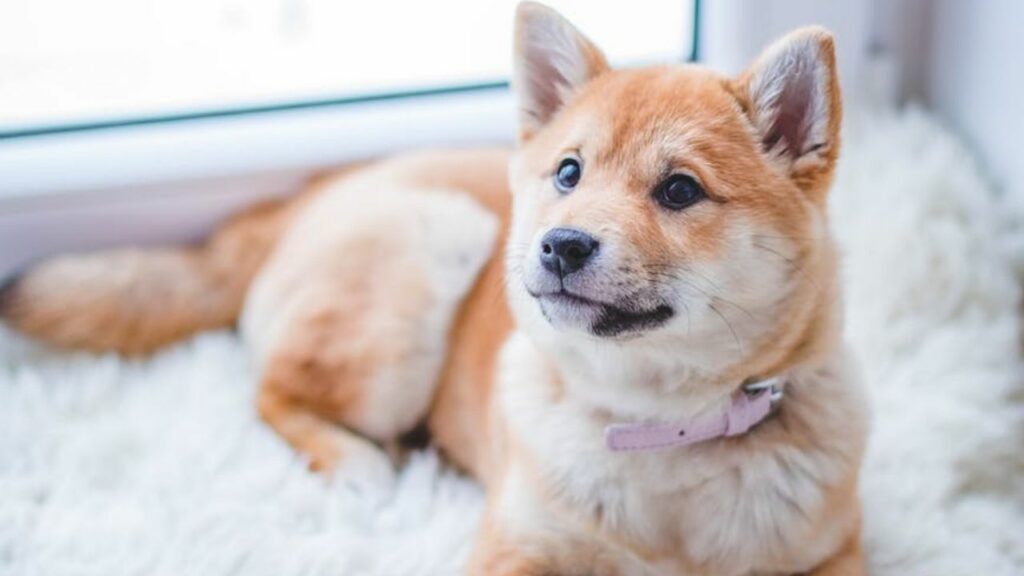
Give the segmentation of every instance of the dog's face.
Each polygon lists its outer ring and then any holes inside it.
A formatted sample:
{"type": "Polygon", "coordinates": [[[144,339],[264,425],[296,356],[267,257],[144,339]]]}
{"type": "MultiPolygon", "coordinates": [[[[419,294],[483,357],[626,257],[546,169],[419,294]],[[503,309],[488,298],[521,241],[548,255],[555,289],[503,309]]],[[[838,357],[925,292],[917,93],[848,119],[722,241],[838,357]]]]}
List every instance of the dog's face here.
{"type": "Polygon", "coordinates": [[[610,70],[600,52],[556,12],[528,3],[518,13],[515,85],[521,113],[521,146],[510,171],[515,206],[506,256],[508,291],[521,326],[620,341],[663,336],[734,342],[741,347],[778,319],[786,302],[814,279],[801,274],[807,260],[816,257],[815,239],[823,237],[825,195],[838,149],[839,103],[831,37],[816,28],[794,33],[773,46],[741,77],[731,80],[691,65],[619,71],[610,70]]]}

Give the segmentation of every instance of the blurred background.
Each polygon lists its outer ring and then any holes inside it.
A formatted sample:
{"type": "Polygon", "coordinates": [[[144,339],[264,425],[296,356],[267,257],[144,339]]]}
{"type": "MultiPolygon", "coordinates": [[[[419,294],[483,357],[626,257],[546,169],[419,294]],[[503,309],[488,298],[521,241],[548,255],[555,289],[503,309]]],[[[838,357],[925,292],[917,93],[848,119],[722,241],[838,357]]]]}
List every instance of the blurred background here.
{"type": "MultiPolygon", "coordinates": [[[[514,0],[369,1],[301,0],[0,0],[0,278],[40,255],[72,249],[195,239],[226,214],[256,199],[293,192],[314,172],[348,161],[420,146],[512,142],[514,114],[507,88],[514,0]]],[[[879,113],[909,104],[927,107],[967,142],[1001,193],[1024,195],[1024,169],[1017,135],[1024,133],[1024,68],[1021,64],[1024,3],[1011,0],[713,0],[632,0],[628,2],[551,1],[621,65],[695,61],[735,74],[768,42],[799,24],[821,23],[836,32],[848,115],[879,113]]]]}
{"type": "MultiPolygon", "coordinates": [[[[329,0],[95,0],[86,3],[69,0],[5,1],[0,24],[0,67],[5,71],[0,126],[10,132],[73,124],[88,124],[148,116],[217,111],[270,105],[496,83],[504,81],[509,74],[511,19],[517,0],[475,0],[342,2],[329,0]]],[[[687,56],[693,33],[693,2],[643,0],[598,6],[582,1],[557,2],[560,8],[575,15],[619,61],[674,60],[687,56]]]]}

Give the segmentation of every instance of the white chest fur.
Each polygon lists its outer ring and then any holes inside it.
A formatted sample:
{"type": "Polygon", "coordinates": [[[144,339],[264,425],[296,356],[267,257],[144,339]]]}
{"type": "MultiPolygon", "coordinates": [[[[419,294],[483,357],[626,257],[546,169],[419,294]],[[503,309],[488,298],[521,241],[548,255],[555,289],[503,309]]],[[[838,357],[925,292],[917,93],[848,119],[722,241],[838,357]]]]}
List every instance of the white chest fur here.
{"type": "MultiPolygon", "coordinates": [[[[506,345],[500,368],[498,406],[514,441],[530,461],[528,466],[510,466],[510,475],[532,470],[536,479],[510,479],[515,486],[534,486],[533,493],[502,494],[511,521],[525,525],[540,521],[529,513],[550,498],[567,510],[564,529],[591,529],[662,563],[674,557],[682,562],[669,562],[668,574],[686,570],[724,575],[781,572],[808,569],[837,548],[854,511],[827,510],[830,493],[855,484],[857,464],[863,445],[867,416],[857,381],[848,371],[841,353],[828,365],[792,374],[783,411],[743,437],[654,452],[612,453],[605,448],[603,430],[616,416],[583,398],[561,392],[542,356],[523,334],[515,334],[506,345]]],[[[623,394],[644,392],[623,390],[623,394]]]]}

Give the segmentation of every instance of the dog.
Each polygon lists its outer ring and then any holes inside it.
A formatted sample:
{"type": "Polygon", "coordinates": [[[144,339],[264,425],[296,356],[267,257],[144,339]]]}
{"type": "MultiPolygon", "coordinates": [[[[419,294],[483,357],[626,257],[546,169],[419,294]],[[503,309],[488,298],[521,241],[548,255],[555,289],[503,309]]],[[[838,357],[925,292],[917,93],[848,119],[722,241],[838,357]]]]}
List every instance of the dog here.
{"type": "Polygon", "coordinates": [[[419,152],[350,167],[319,180],[292,199],[256,207],[229,220],[202,245],[184,249],[122,250],[55,258],[31,268],[3,289],[0,316],[28,335],[68,348],[142,355],[200,330],[237,324],[259,367],[258,411],[264,421],[323,474],[389,475],[395,464],[382,448],[424,424],[440,452],[486,487],[486,506],[466,572],[475,575],[619,574],[752,575],[785,574],[862,575],[858,475],[869,419],[854,365],[842,343],[836,251],[828,229],[826,197],[839,151],[841,104],[832,37],[821,28],[799,29],[770,46],[740,77],[727,78],[693,64],[612,70],[598,48],[559,14],[539,4],[523,3],[517,10],[513,87],[520,111],[517,148],[419,152]]]}

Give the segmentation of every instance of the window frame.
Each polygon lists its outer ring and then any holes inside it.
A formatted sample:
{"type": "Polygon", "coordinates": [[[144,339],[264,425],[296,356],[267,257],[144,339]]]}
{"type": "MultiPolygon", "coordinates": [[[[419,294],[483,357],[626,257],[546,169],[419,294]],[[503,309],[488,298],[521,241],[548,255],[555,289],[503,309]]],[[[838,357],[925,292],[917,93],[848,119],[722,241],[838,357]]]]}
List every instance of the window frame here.
{"type": "MultiPolygon", "coordinates": [[[[34,260],[53,253],[133,244],[140,245],[197,240],[218,221],[254,201],[294,193],[311,175],[337,165],[416,148],[443,145],[447,147],[513,143],[516,116],[507,81],[269,105],[30,128],[0,133],[0,280],[34,260]]],[[[696,61],[700,42],[700,0],[693,0],[692,41],[678,61],[696,61]]]]}
{"type": "MultiPolygon", "coordinates": [[[[324,108],[328,109],[370,103],[428,98],[469,92],[490,91],[509,88],[508,79],[382,92],[374,92],[326,98],[298,99],[265,104],[216,107],[193,110],[114,118],[50,123],[5,129],[0,128],[0,142],[15,139],[98,130],[107,130],[128,127],[275,113],[324,108]]],[[[689,0],[693,2],[691,40],[688,46],[681,47],[680,62],[695,62],[699,59],[701,0],[689,0]]]]}

